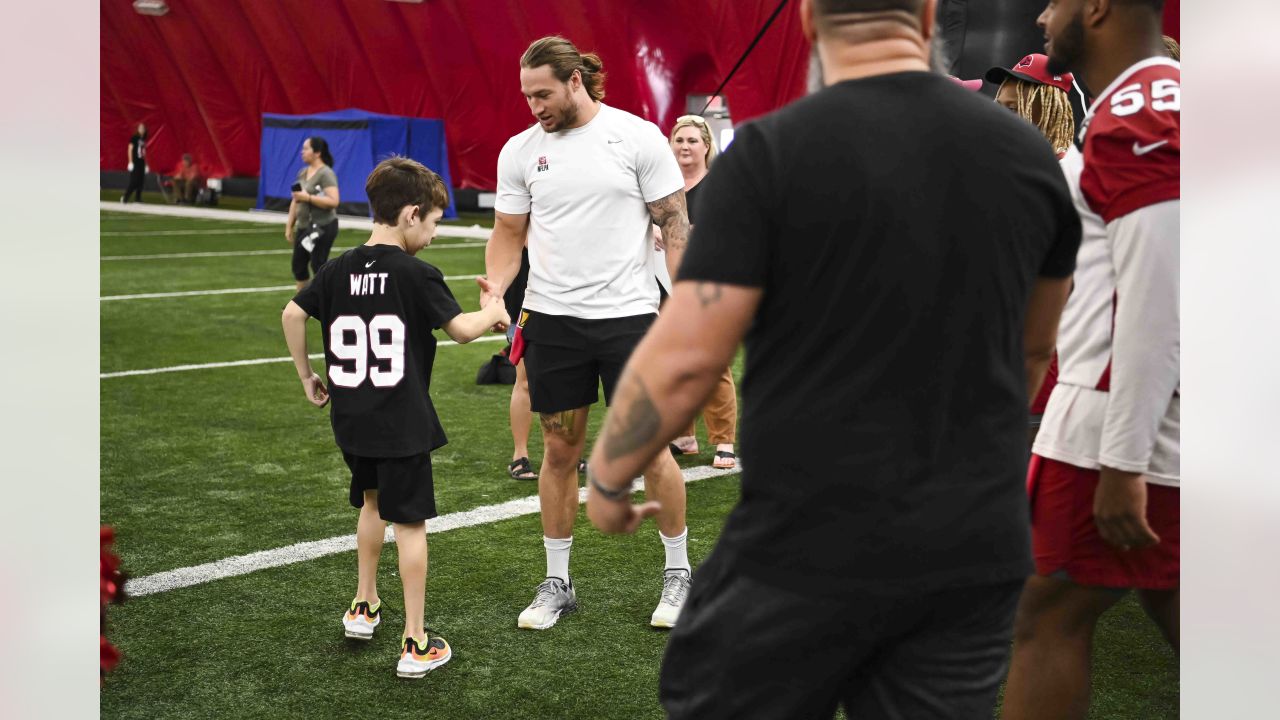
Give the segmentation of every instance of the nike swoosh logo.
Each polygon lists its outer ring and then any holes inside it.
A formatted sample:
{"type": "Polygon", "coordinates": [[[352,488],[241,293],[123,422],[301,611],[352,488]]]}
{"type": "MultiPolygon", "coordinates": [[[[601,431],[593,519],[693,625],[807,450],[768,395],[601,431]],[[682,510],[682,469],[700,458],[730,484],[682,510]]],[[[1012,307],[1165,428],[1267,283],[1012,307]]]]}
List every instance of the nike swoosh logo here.
{"type": "Polygon", "coordinates": [[[1135,141],[1133,148],[1133,153],[1137,156],[1142,156],[1168,143],[1168,140],[1164,140],[1148,145],[1141,145],[1135,141]]]}
{"type": "Polygon", "coordinates": [[[376,260],[365,263],[365,267],[367,268],[371,267],[376,261],[376,260]]]}
{"type": "Polygon", "coordinates": [[[608,145],[609,144],[615,144],[623,142],[623,140],[619,139],[617,140],[607,140],[608,145]]]}

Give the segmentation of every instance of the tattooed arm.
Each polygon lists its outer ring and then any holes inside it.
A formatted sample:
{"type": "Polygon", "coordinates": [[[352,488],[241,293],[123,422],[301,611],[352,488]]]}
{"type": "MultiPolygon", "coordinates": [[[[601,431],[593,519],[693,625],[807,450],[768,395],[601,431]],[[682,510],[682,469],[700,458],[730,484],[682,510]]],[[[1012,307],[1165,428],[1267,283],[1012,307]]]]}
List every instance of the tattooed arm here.
{"type": "Polygon", "coordinates": [[[648,512],[627,502],[623,491],[684,428],[704,404],[730,361],[753,319],[763,291],[758,288],[707,282],[677,281],[664,311],[632,354],[623,373],[589,463],[588,517],[603,532],[632,532],[648,512]]]}
{"type": "Polygon", "coordinates": [[[660,229],[662,242],[665,246],[666,260],[668,272],[674,283],[676,277],[676,273],[688,242],[690,226],[686,206],[685,194],[683,190],[677,190],[676,192],[647,204],[653,224],[660,229]]]}

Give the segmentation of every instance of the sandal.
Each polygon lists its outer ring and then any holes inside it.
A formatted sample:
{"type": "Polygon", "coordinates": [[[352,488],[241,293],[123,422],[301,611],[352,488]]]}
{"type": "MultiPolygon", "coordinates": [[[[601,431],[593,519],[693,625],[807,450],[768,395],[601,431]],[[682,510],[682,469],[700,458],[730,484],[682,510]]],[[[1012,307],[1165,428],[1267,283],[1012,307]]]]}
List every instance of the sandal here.
{"type": "Polygon", "coordinates": [[[676,457],[679,457],[687,455],[698,455],[700,452],[696,445],[691,449],[687,450],[674,443],[669,443],[669,449],[672,455],[676,457]]]}
{"type": "Polygon", "coordinates": [[[713,462],[712,467],[718,469],[733,469],[736,465],[736,457],[735,453],[728,451],[721,451],[717,450],[713,462]]]}
{"type": "Polygon", "coordinates": [[[509,463],[509,473],[510,477],[516,480],[537,480],[539,476],[532,468],[528,457],[521,457],[509,463]]]}

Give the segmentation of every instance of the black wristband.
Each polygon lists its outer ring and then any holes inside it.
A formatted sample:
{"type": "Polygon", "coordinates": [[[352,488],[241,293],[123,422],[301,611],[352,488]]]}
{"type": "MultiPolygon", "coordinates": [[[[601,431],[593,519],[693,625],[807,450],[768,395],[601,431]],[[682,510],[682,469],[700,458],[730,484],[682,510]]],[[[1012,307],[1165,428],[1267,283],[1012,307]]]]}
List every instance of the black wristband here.
{"type": "Polygon", "coordinates": [[[623,502],[627,501],[629,494],[630,486],[615,490],[608,489],[599,482],[596,477],[589,464],[587,465],[587,476],[589,484],[606,499],[616,502],[623,502]]]}

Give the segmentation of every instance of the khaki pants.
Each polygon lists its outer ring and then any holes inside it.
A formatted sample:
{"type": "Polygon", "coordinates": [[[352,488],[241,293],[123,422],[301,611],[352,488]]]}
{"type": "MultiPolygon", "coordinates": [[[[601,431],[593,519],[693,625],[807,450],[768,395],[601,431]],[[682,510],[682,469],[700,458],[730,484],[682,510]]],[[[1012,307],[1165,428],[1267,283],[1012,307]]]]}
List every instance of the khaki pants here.
{"type": "MultiPolygon", "coordinates": [[[[736,437],[736,418],[737,414],[736,389],[731,370],[727,366],[703,410],[702,416],[707,429],[709,442],[716,445],[723,444],[734,444],[736,437]]],[[[695,419],[690,424],[684,436],[696,436],[695,419]]]]}

